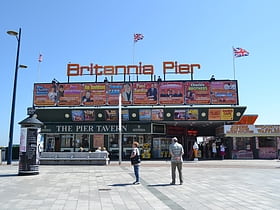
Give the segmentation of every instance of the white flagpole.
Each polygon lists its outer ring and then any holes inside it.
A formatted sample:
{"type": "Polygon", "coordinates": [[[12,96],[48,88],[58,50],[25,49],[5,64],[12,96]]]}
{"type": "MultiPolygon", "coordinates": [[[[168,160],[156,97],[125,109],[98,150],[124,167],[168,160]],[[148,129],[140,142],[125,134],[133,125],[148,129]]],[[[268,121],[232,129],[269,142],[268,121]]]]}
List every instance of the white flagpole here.
{"type": "Polygon", "coordinates": [[[38,62],[38,69],[37,82],[39,82],[40,78],[40,63],[41,63],[40,59],[41,53],[39,53],[38,62]]]}
{"type": "Polygon", "coordinates": [[[37,82],[41,82],[39,81],[40,79],[40,62],[38,62],[38,69],[37,82]]]}
{"type": "Polygon", "coordinates": [[[122,145],[122,114],[121,116],[122,112],[121,114],[122,108],[121,110],[122,103],[121,99],[122,101],[121,92],[119,95],[119,127],[118,125],[119,129],[119,143],[118,141],[119,145],[119,165],[121,164],[122,158],[122,151],[121,153],[122,145]]]}
{"type": "MultiPolygon", "coordinates": [[[[132,64],[134,65],[135,59],[135,39],[133,36],[133,60],[132,64]]],[[[129,76],[129,83],[130,81],[130,74],[129,76]]],[[[135,34],[134,33],[134,35],[135,35],[135,34]]]]}
{"type": "Polygon", "coordinates": [[[132,64],[134,64],[135,52],[135,40],[133,38],[133,60],[132,64]]]}
{"type": "Polygon", "coordinates": [[[40,71],[41,67],[41,64],[43,60],[43,56],[40,52],[39,54],[38,61],[38,69],[37,82],[39,82],[40,78],[40,73],[41,69],[40,71]]]}
{"type": "Polygon", "coordinates": [[[234,79],[235,81],[235,58],[234,51],[234,47],[232,47],[233,53],[233,69],[234,79]]]}

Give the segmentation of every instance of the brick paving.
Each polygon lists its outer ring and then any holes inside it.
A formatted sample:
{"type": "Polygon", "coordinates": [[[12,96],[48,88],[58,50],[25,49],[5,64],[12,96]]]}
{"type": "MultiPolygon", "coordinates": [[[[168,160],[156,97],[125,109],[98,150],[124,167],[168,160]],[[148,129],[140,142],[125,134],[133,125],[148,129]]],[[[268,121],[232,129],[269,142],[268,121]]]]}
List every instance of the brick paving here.
{"type": "Polygon", "coordinates": [[[217,160],[213,161],[185,161],[183,167],[184,185],[169,185],[171,180],[170,173],[170,161],[143,161],[140,169],[141,185],[132,185],[134,180],[133,169],[128,162],[124,161],[120,165],[112,160],[110,166],[76,165],[68,166],[40,165],[40,171],[39,175],[18,176],[18,165],[14,161],[12,165],[0,164],[0,209],[29,209],[61,209],[65,210],[78,209],[114,209],[118,210],[127,209],[203,209],[207,210],[232,209],[280,209],[280,160],[217,160]]]}

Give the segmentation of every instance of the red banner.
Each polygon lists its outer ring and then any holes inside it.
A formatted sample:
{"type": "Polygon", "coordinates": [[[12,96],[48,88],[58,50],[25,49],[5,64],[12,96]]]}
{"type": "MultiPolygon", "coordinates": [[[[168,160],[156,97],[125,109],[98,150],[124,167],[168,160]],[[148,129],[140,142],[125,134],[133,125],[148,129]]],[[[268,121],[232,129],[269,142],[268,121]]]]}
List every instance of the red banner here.
{"type": "Polygon", "coordinates": [[[210,104],[210,82],[200,81],[202,82],[186,82],[185,85],[185,103],[188,104],[210,104]]]}
{"type": "Polygon", "coordinates": [[[153,104],[157,104],[158,102],[158,83],[154,82],[139,82],[133,84],[133,101],[135,105],[142,105],[153,104]]]}
{"type": "Polygon", "coordinates": [[[121,94],[122,100],[122,105],[127,105],[132,104],[133,97],[132,88],[132,84],[130,83],[108,83],[107,85],[107,89],[108,105],[118,105],[119,101],[119,94],[121,94]]]}
{"type": "Polygon", "coordinates": [[[34,85],[34,91],[33,98],[35,107],[36,106],[55,106],[57,102],[57,98],[56,87],[52,86],[52,84],[38,84],[34,85]]]}
{"type": "Polygon", "coordinates": [[[237,99],[237,85],[235,81],[212,81],[211,84],[211,104],[237,104],[238,100],[237,99]]]}
{"type": "Polygon", "coordinates": [[[82,105],[87,105],[85,106],[92,105],[105,105],[106,103],[106,84],[86,83],[87,84],[82,84],[82,93],[81,101],[82,105]]]}
{"type": "Polygon", "coordinates": [[[159,101],[161,105],[168,104],[184,104],[184,99],[183,95],[184,91],[184,87],[183,82],[160,82],[159,93],[159,101]]]}
{"type": "Polygon", "coordinates": [[[81,103],[81,84],[58,84],[57,97],[57,101],[58,105],[63,105],[61,106],[68,105],[80,105],[81,103]]]}

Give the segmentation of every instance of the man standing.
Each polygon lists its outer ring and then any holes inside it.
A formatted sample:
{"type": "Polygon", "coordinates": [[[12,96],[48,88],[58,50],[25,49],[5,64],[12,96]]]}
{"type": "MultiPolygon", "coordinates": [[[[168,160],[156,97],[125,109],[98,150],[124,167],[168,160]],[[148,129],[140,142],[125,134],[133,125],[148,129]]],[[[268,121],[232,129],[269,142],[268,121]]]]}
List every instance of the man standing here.
{"type": "Polygon", "coordinates": [[[175,185],[176,174],[176,168],[178,169],[180,184],[181,185],[183,184],[182,171],[182,167],[183,159],[182,157],[184,153],[184,150],[182,146],[178,141],[177,137],[173,137],[172,140],[172,142],[169,147],[169,151],[171,155],[171,164],[172,182],[169,184],[174,185],[175,185]]]}
{"type": "Polygon", "coordinates": [[[147,94],[148,99],[156,101],[157,99],[157,89],[154,83],[152,83],[150,88],[148,90],[146,96],[147,94]]]}

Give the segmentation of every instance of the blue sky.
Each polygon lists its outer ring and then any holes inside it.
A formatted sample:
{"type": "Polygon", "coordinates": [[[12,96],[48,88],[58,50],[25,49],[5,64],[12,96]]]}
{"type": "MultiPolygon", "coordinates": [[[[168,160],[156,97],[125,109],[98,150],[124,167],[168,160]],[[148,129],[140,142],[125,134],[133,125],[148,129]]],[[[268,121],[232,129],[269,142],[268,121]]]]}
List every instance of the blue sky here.
{"type": "MultiPolygon", "coordinates": [[[[81,1],[67,0],[50,0],[32,1],[10,0],[1,2],[0,11],[0,47],[1,67],[0,74],[2,95],[0,133],[0,146],[8,146],[8,138],[17,41],[14,37],[8,35],[5,31],[22,29],[20,57],[20,64],[28,65],[28,69],[20,69],[18,75],[14,138],[14,143],[18,143],[20,132],[18,122],[27,117],[26,108],[32,106],[33,96],[33,84],[39,82],[51,82],[54,77],[61,82],[67,82],[66,69],[67,63],[78,63],[82,65],[88,65],[93,62],[102,65],[127,65],[140,62],[154,65],[156,75],[162,76],[162,61],[177,61],[181,63],[200,63],[202,68],[194,73],[194,79],[203,80],[215,75],[216,79],[234,79],[232,46],[244,48],[250,52],[249,57],[242,57],[235,60],[235,77],[238,81],[239,93],[239,104],[247,107],[245,114],[259,114],[256,124],[280,124],[280,113],[277,109],[279,105],[279,81],[280,75],[278,67],[280,43],[279,14],[280,0],[237,0],[233,1],[217,0],[210,1],[206,0],[144,0],[140,1],[122,0],[107,0],[99,1],[85,0],[81,1]],[[133,53],[133,33],[144,33],[144,39],[137,42],[133,53]],[[43,62],[37,63],[40,52],[43,56],[43,62]]],[[[69,81],[95,81],[94,77],[84,77],[73,78],[69,81]]],[[[167,75],[166,79],[190,79],[190,75],[184,76],[167,75]]],[[[140,76],[139,81],[148,79],[140,76]]]]}

